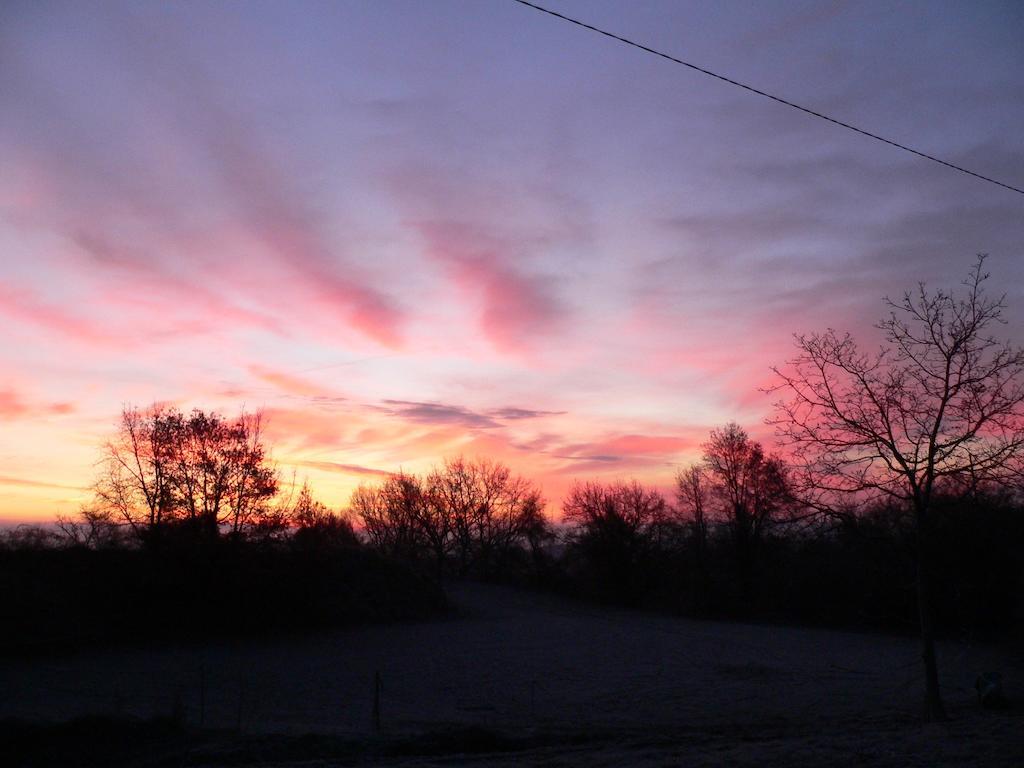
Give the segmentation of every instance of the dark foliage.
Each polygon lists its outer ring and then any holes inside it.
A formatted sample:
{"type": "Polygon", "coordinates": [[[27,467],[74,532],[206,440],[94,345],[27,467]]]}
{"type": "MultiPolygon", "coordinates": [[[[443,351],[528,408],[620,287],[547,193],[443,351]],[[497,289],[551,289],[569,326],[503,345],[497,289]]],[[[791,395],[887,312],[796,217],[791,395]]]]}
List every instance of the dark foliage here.
{"type": "MultiPolygon", "coordinates": [[[[727,525],[712,526],[702,551],[691,530],[677,528],[677,536],[630,536],[630,594],[624,599],[622,579],[610,581],[603,569],[603,551],[570,545],[557,572],[547,574],[548,587],[596,600],[715,618],[771,621],[907,633],[916,632],[915,537],[909,513],[879,507],[813,529],[778,526],[763,540],[752,601],[743,598],[736,562],[736,542],[727,525]],[[699,556],[704,570],[694,567],[699,556]]],[[[968,498],[944,497],[937,501],[932,568],[936,625],[940,635],[959,640],[990,638],[1024,633],[1024,564],[1018,555],[1024,539],[1024,511],[1020,504],[998,495],[979,494],[968,498]]]]}
{"type": "Polygon", "coordinates": [[[568,545],[565,560],[568,570],[588,593],[619,604],[630,606],[637,605],[653,585],[652,580],[657,574],[660,554],[669,522],[666,502],[658,492],[644,487],[635,482],[605,485],[596,483],[578,483],[572,489],[563,506],[566,521],[575,526],[567,537],[568,545]]]}
{"type": "Polygon", "coordinates": [[[0,622],[5,628],[0,647],[11,652],[65,648],[96,642],[177,642],[219,635],[251,635],[308,630],[356,623],[426,617],[443,611],[445,602],[439,586],[416,569],[346,542],[347,537],[332,528],[319,536],[313,528],[289,543],[272,546],[223,539],[204,548],[166,543],[158,552],[151,549],[24,548],[0,550],[0,590],[6,596],[0,607],[0,622]]]}

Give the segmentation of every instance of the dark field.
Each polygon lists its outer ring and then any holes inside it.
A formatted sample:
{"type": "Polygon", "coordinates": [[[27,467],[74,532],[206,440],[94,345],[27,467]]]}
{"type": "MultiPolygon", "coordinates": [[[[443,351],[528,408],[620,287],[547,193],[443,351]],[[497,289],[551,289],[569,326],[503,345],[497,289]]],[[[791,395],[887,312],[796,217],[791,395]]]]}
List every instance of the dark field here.
{"type": "MultiPolygon", "coordinates": [[[[35,738],[49,746],[49,764],[215,765],[453,764],[621,765],[720,764],[1024,765],[1024,710],[983,711],[976,704],[973,683],[979,671],[1001,670],[1009,696],[1019,698],[1024,685],[1022,658],[1003,646],[940,644],[940,663],[951,722],[922,726],[919,715],[921,684],[917,641],[907,638],[798,628],[703,622],[602,609],[497,587],[458,584],[450,589],[456,615],[440,620],[330,631],[307,637],[142,649],[95,650],[32,660],[5,659],[0,668],[0,717],[43,723],[99,715],[115,719],[48,730],[16,726],[22,742],[35,738]],[[373,728],[374,673],[381,675],[380,733],[373,728]],[[131,730],[118,752],[118,723],[131,730]],[[68,740],[81,748],[60,751],[68,740]]],[[[45,749],[7,742],[17,762],[45,749]]]]}

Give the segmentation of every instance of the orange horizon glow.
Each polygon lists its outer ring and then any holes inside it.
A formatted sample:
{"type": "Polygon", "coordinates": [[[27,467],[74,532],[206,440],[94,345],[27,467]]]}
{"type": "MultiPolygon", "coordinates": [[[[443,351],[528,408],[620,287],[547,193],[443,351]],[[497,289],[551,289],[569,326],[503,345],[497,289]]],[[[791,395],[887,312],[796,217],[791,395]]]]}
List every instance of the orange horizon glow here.
{"type": "MultiPolygon", "coordinates": [[[[265,439],[286,493],[293,479],[298,486],[308,480],[316,496],[334,509],[346,509],[350,493],[360,484],[380,482],[385,475],[401,471],[422,474],[449,457],[460,455],[471,457],[486,456],[503,462],[542,487],[549,517],[560,520],[562,499],[575,480],[633,478],[669,490],[676,468],[698,459],[705,434],[602,434],[571,443],[552,439],[545,431],[566,429],[566,413],[535,414],[522,408],[490,413],[448,408],[442,404],[404,401],[360,408],[330,400],[330,404],[303,408],[274,406],[261,409],[265,439]],[[477,421],[481,425],[467,428],[466,421],[477,421]]],[[[59,515],[70,516],[90,500],[95,462],[100,459],[103,442],[114,434],[112,425],[92,439],[82,433],[69,447],[66,459],[51,458],[50,467],[62,463],[71,469],[53,477],[0,475],[0,522],[11,524],[52,522],[59,515]]],[[[25,432],[49,433],[39,421],[24,424],[25,432]]],[[[272,378],[292,389],[295,383],[286,376],[272,378]]],[[[204,407],[199,403],[174,402],[180,407],[204,407]]],[[[229,416],[237,412],[221,403],[220,411],[229,416]]]]}

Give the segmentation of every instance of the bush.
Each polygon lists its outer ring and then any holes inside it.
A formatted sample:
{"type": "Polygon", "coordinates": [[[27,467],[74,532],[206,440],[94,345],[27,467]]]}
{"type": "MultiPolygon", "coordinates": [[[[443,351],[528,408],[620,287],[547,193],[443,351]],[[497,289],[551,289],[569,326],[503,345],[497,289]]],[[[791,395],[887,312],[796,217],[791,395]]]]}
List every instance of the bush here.
{"type": "Polygon", "coordinates": [[[429,617],[445,610],[445,598],[438,585],[413,568],[357,547],[259,547],[241,542],[224,541],[211,549],[167,548],[157,552],[139,549],[10,549],[0,552],[0,589],[6,598],[0,606],[0,623],[5,627],[0,646],[5,651],[31,651],[99,642],[176,641],[219,635],[253,635],[307,630],[369,622],[429,617]]]}

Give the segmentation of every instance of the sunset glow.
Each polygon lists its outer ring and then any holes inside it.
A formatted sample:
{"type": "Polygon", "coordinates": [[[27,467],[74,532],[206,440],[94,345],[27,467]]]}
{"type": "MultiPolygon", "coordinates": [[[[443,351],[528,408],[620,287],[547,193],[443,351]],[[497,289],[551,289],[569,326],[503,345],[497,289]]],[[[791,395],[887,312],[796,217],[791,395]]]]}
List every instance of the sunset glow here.
{"type": "MultiPolygon", "coordinates": [[[[124,404],[261,410],[275,461],[285,477],[307,478],[325,502],[341,508],[356,484],[402,469],[420,472],[450,454],[488,455],[539,482],[553,512],[574,478],[634,478],[667,487],[676,469],[696,459],[709,430],[733,419],[769,441],[770,367],[788,359],[794,332],[854,327],[868,340],[884,296],[917,283],[956,285],[979,252],[988,252],[995,285],[1010,294],[1008,336],[1024,339],[1024,208],[1015,196],[540,17],[510,3],[388,2],[204,4],[4,4],[0,22],[0,520],[37,522],[72,513],[88,498],[99,450],[124,404]]],[[[701,27],[688,24],[686,3],[558,2],[556,6],[786,95],[799,74],[799,99],[989,173],[1024,181],[1021,10],[1011,4],[976,7],[789,4],[784,12],[751,4],[705,8],[701,27]]]]}

